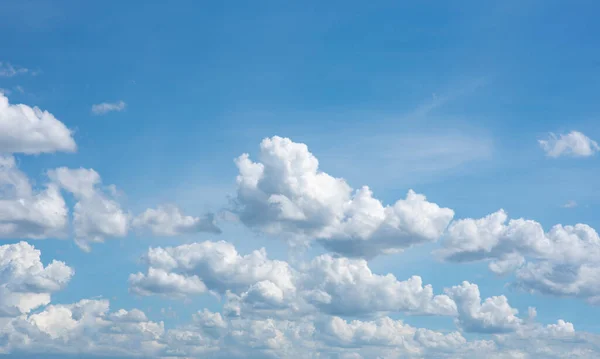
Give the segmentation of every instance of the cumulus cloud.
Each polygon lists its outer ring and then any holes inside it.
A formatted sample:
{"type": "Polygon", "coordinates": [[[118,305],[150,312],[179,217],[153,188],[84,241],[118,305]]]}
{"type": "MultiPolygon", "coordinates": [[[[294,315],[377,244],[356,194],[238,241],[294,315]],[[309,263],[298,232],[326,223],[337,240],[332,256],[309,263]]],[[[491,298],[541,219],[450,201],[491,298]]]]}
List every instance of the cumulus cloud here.
{"type": "Polygon", "coordinates": [[[434,295],[432,285],[423,285],[422,279],[418,276],[414,276],[405,281],[399,281],[393,274],[379,275],[372,273],[366,261],[361,259],[335,258],[328,255],[322,255],[313,260],[301,276],[303,294],[308,301],[323,311],[335,315],[361,315],[379,312],[409,312],[415,314],[448,315],[455,315],[457,310],[454,302],[447,295],[434,295]]]}
{"type": "Polygon", "coordinates": [[[49,183],[44,190],[38,191],[33,189],[27,176],[17,168],[14,156],[0,156],[0,238],[18,238],[39,239],[51,237],[64,237],[68,221],[68,210],[57,186],[49,183]]]}
{"type": "Polygon", "coordinates": [[[460,328],[467,332],[492,333],[499,333],[516,331],[523,321],[515,315],[519,312],[510,306],[505,296],[496,296],[489,298],[482,302],[478,286],[466,281],[460,285],[447,289],[446,292],[456,303],[459,315],[457,321],[460,328]]]}
{"type": "Polygon", "coordinates": [[[123,101],[116,101],[118,102],[110,103],[106,102],[98,104],[94,104],[91,109],[92,113],[96,115],[100,115],[105,114],[109,112],[119,112],[123,111],[126,107],[126,103],[123,101]]]}
{"type": "Polygon", "coordinates": [[[165,248],[151,248],[145,258],[149,271],[132,274],[129,279],[131,292],[142,295],[186,296],[211,292],[225,295],[225,313],[230,316],[259,315],[263,314],[281,317],[300,316],[317,313],[334,315],[369,316],[391,312],[403,312],[415,315],[432,315],[455,316],[459,314],[455,303],[447,294],[435,295],[431,285],[424,285],[420,276],[414,276],[405,281],[400,281],[391,274],[379,275],[372,273],[366,261],[361,259],[335,258],[328,254],[322,255],[306,263],[298,263],[295,267],[283,261],[269,259],[264,249],[245,255],[240,255],[232,245],[224,241],[218,242],[208,241],[165,248]]]}
{"type": "MultiPolygon", "coordinates": [[[[311,358],[319,357],[352,358],[470,358],[477,357],[506,358],[535,357],[553,358],[598,356],[600,337],[593,334],[576,332],[572,323],[561,320],[549,325],[521,321],[515,317],[516,312],[502,298],[494,297],[481,301],[477,286],[467,282],[449,289],[448,293],[457,300],[460,329],[475,328],[497,334],[486,339],[467,340],[459,331],[443,332],[414,327],[385,316],[369,320],[350,320],[324,313],[286,318],[258,317],[253,314],[233,317],[204,309],[192,315],[191,320],[166,329],[164,322],[154,321],[138,309],[110,311],[110,301],[86,299],[70,304],[50,304],[47,295],[63,288],[72,276],[73,271],[62,262],[54,262],[44,267],[39,260],[40,253],[25,242],[0,247],[0,280],[2,291],[0,301],[4,316],[0,321],[0,353],[18,355],[60,355],[67,358],[85,356],[223,358],[311,358]]],[[[257,260],[233,252],[220,259],[224,266],[232,262],[233,270],[220,269],[219,273],[228,273],[229,279],[218,281],[226,287],[238,287],[271,275],[273,266],[264,258],[257,260]],[[242,279],[241,273],[234,274],[240,267],[250,274],[242,279]]],[[[161,268],[210,266],[210,260],[198,258],[198,251],[185,251],[182,247],[180,253],[156,251],[151,261],[161,268]]],[[[203,253],[225,252],[226,245],[216,248],[204,247],[203,253]]],[[[326,272],[332,270],[332,266],[324,266],[326,272]]],[[[357,292],[366,286],[358,284],[357,292]]]]}
{"type": "Polygon", "coordinates": [[[558,136],[552,133],[551,132],[548,139],[538,141],[542,149],[546,152],[547,156],[556,158],[561,156],[582,157],[587,157],[596,153],[600,148],[597,143],[582,133],[577,131],[572,131],[566,134],[561,134],[558,136]]]}
{"type": "Polygon", "coordinates": [[[235,160],[240,173],[237,178],[236,212],[243,224],[270,234],[287,235],[291,238],[309,240],[316,239],[327,248],[347,256],[369,257],[385,253],[397,252],[416,244],[435,241],[439,238],[455,214],[452,210],[427,201],[426,197],[411,190],[405,199],[401,199],[392,205],[384,206],[379,200],[374,198],[371,190],[365,186],[355,191],[341,178],[335,178],[320,170],[317,158],[310,152],[305,144],[293,142],[289,139],[276,136],[262,140],[260,147],[259,162],[252,162],[248,154],[243,154],[235,160]]]}
{"type": "Polygon", "coordinates": [[[206,241],[201,243],[196,243],[164,248],[150,248],[145,259],[149,267],[148,273],[139,273],[131,275],[129,280],[132,291],[139,294],[159,294],[170,295],[200,293],[206,288],[211,291],[223,294],[228,290],[239,291],[246,289],[256,283],[263,281],[269,281],[281,288],[288,290],[295,290],[291,269],[286,262],[268,259],[264,249],[254,251],[247,255],[240,255],[232,244],[223,241],[215,242],[206,241]]]}
{"type": "Polygon", "coordinates": [[[214,214],[210,213],[202,217],[195,217],[183,214],[179,208],[173,205],[166,205],[160,206],[155,209],[148,209],[136,217],[132,222],[132,226],[141,229],[146,229],[156,236],[173,236],[192,233],[203,232],[218,234],[222,231],[217,227],[214,214]]]}
{"type": "Polygon", "coordinates": [[[72,132],[60,121],[47,111],[43,111],[37,107],[32,107],[22,104],[10,104],[8,98],[2,93],[0,93],[0,153],[23,153],[28,154],[51,153],[59,151],[68,152],[74,152],[77,148],[76,144],[72,136],[72,132]]]}
{"type": "Polygon", "coordinates": [[[515,285],[524,289],[554,295],[583,297],[593,303],[600,294],[600,288],[596,279],[600,269],[596,260],[600,254],[600,238],[594,229],[584,223],[571,226],[555,225],[546,233],[541,224],[533,220],[515,219],[508,220],[507,213],[501,210],[480,219],[464,219],[453,222],[449,227],[438,253],[447,261],[460,262],[467,262],[485,260],[490,262],[489,267],[494,273],[501,274],[515,272],[517,281],[515,285]]]}
{"type": "Polygon", "coordinates": [[[41,253],[31,245],[25,242],[0,246],[0,317],[7,316],[16,316],[27,313],[50,302],[51,294],[62,289],[70,280],[74,271],[63,262],[53,261],[45,267],[40,258],[41,253]]]}
{"type": "Polygon", "coordinates": [[[78,246],[86,251],[90,251],[90,243],[103,242],[105,237],[122,237],[127,234],[129,225],[129,214],[122,210],[119,203],[102,190],[100,175],[92,169],[70,169],[62,167],[48,172],[49,177],[60,187],[73,194],[77,201],[74,207],[73,221],[75,240],[78,246]]]}
{"type": "Polygon", "coordinates": [[[109,302],[105,300],[93,300],[85,299],[73,304],[63,305],[49,305],[42,311],[25,317],[21,316],[6,324],[2,330],[9,339],[6,346],[9,351],[15,353],[58,353],[66,355],[80,355],[84,353],[88,355],[115,356],[154,356],[165,346],[159,343],[165,332],[163,322],[153,322],[148,320],[143,312],[135,309],[129,312],[122,309],[113,313],[109,313],[109,302]]]}

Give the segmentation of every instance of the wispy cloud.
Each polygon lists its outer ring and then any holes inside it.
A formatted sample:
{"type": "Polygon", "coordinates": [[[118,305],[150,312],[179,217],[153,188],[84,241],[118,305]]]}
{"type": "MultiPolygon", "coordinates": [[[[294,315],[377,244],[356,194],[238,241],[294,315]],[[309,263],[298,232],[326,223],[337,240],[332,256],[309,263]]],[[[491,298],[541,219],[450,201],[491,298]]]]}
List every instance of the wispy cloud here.
{"type": "Polygon", "coordinates": [[[412,111],[402,116],[405,119],[416,119],[428,116],[431,113],[449,103],[462,97],[470,94],[489,83],[490,77],[479,77],[472,79],[453,89],[443,94],[432,93],[431,98],[418,106],[412,111]]]}
{"type": "Polygon", "coordinates": [[[577,206],[578,205],[576,201],[572,200],[567,201],[562,207],[565,208],[573,208],[577,206]]]}
{"type": "Polygon", "coordinates": [[[118,112],[123,111],[126,107],[126,103],[123,101],[117,101],[119,102],[110,103],[104,102],[106,103],[95,104],[93,105],[91,110],[93,114],[98,115],[107,114],[105,113],[112,112],[118,112]]]}
{"type": "Polygon", "coordinates": [[[0,62],[0,77],[13,77],[19,75],[29,74],[33,76],[37,75],[38,72],[22,67],[18,66],[15,66],[7,62],[0,62]]]}
{"type": "Polygon", "coordinates": [[[562,134],[558,136],[552,133],[549,134],[549,138],[544,140],[539,140],[538,142],[543,150],[545,151],[547,156],[555,158],[560,156],[583,157],[587,157],[591,156],[600,150],[599,144],[580,132],[576,131],[572,131],[567,134],[562,134]]]}

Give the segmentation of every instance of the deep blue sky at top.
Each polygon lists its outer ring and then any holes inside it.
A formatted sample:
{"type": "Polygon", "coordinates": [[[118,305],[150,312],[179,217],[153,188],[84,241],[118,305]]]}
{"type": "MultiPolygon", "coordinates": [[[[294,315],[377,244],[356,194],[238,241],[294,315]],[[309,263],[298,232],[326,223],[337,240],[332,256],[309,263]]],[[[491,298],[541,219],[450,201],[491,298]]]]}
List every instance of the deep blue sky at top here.
{"type": "MultiPolygon", "coordinates": [[[[546,160],[536,141],[550,132],[580,130],[592,138],[600,139],[598,95],[600,88],[599,3],[595,1],[311,1],[49,1],[1,1],[0,26],[3,35],[0,60],[40,71],[38,76],[1,79],[0,88],[22,87],[25,92],[13,91],[11,101],[40,106],[75,130],[79,153],[20,157],[22,169],[42,182],[44,169],[63,166],[95,168],[106,184],[115,183],[127,196],[127,206],[137,211],[169,200],[190,211],[219,210],[233,186],[236,172],[232,159],[244,152],[256,153],[261,138],[278,134],[309,145],[328,174],[347,178],[354,188],[368,183],[387,204],[405,195],[409,187],[426,194],[433,202],[456,209],[457,217],[482,216],[503,207],[512,216],[534,218],[546,226],[582,222],[600,228],[594,213],[600,202],[600,189],[597,185],[598,161],[546,160]],[[127,111],[100,116],[90,114],[92,104],[125,100],[127,111]],[[570,199],[581,204],[570,211],[560,207],[570,199]]],[[[95,269],[94,259],[70,248],[63,259],[69,263],[86,263],[79,271],[95,269]]],[[[125,292],[131,256],[116,254],[113,260],[124,265],[118,291],[125,292]]],[[[78,284],[76,275],[73,286],[85,293],[67,292],[68,300],[88,295],[91,285],[78,284]]],[[[382,258],[380,268],[410,276],[412,270],[393,268],[382,258]]],[[[108,256],[117,245],[109,244],[94,249],[108,256]]],[[[571,319],[586,326],[583,307],[571,319]]],[[[135,244],[140,252],[161,241],[135,244]]],[[[423,274],[436,287],[445,280],[423,274]]],[[[100,280],[93,285],[111,288],[100,280]]],[[[225,230],[224,239],[232,240],[225,230]]]]}

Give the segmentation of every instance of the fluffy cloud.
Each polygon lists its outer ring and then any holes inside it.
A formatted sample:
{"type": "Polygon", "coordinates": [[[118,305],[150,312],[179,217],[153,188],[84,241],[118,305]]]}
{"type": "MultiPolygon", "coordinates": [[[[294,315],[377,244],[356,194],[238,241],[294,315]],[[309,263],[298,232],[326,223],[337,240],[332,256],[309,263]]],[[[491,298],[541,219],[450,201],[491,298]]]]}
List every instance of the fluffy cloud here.
{"type": "Polygon", "coordinates": [[[478,286],[465,281],[460,285],[447,289],[446,292],[456,303],[459,315],[457,320],[460,328],[467,332],[492,333],[499,333],[516,331],[523,321],[515,316],[519,311],[509,306],[506,296],[495,296],[487,299],[482,303],[478,286]]]}
{"type": "Polygon", "coordinates": [[[123,101],[117,101],[119,102],[110,103],[106,103],[94,104],[91,109],[92,113],[96,115],[100,115],[115,111],[118,112],[123,111],[126,107],[126,103],[123,101]]]}
{"type": "Polygon", "coordinates": [[[490,269],[497,274],[515,272],[517,280],[516,285],[524,289],[555,295],[581,297],[595,303],[600,294],[600,287],[597,279],[600,272],[597,259],[600,254],[600,238],[594,229],[584,224],[577,224],[573,226],[554,225],[547,233],[539,223],[531,220],[515,219],[508,220],[507,214],[501,210],[483,218],[477,219],[462,219],[451,224],[442,243],[443,248],[438,252],[447,261],[463,262],[488,260],[490,269]]]}
{"type": "Polygon", "coordinates": [[[270,234],[288,235],[295,239],[318,239],[326,248],[348,256],[374,256],[379,254],[397,252],[412,245],[437,240],[453,217],[452,210],[427,201],[425,196],[409,191],[406,198],[399,200],[391,206],[385,206],[373,196],[371,190],[365,186],[355,191],[341,178],[336,178],[319,170],[319,163],[304,143],[293,143],[290,139],[275,136],[262,141],[260,147],[259,162],[252,162],[246,153],[235,160],[239,171],[237,183],[236,211],[244,224],[270,234]]]}
{"type": "Polygon", "coordinates": [[[422,279],[418,276],[414,276],[405,281],[398,281],[393,274],[379,275],[372,273],[366,261],[361,259],[334,258],[329,255],[323,255],[313,260],[301,276],[302,282],[303,296],[311,303],[327,313],[338,315],[358,315],[379,312],[409,312],[415,314],[456,315],[456,304],[446,295],[434,295],[431,284],[423,286],[422,279]]]}
{"type": "Polygon", "coordinates": [[[159,247],[149,249],[146,259],[149,266],[148,274],[140,273],[131,275],[129,279],[132,291],[141,294],[160,294],[171,295],[197,293],[202,292],[205,287],[209,290],[218,293],[224,293],[228,290],[239,291],[244,290],[256,283],[263,281],[268,281],[285,290],[295,290],[291,269],[286,262],[268,259],[264,249],[254,251],[250,254],[241,256],[232,244],[223,241],[217,242],[206,242],[163,248],[159,247]]]}
{"type": "Polygon", "coordinates": [[[338,317],[332,317],[319,324],[319,334],[328,345],[335,348],[352,348],[363,353],[363,355],[368,355],[369,351],[363,348],[372,348],[371,351],[377,352],[384,357],[440,357],[446,354],[458,355],[462,352],[470,352],[478,347],[493,347],[493,343],[481,341],[469,342],[458,332],[443,333],[420,328],[415,328],[405,324],[400,320],[394,320],[388,317],[384,317],[373,321],[366,321],[354,320],[350,322],[338,317]]]}
{"type": "MultiPolygon", "coordinates": [[[[19,356],[56,354],[66,358],[85,356],[115,357],[262,358],[469,358],[477,357],[506,358],[530,357],[535,358],[598,357],[600,339],[597,335],[576,332],[572,324],[561,320],[554,324],[544,326],[533,322],[524,322],[514,318],[515,312],[505,302],[496,298],[487,299],[481,304],[477,287],[467,282],[447,290],[458,302],[461,328],[466,329],[469,325],[482,326],[489,332],[491,328],[511,328],[511,333],[501,329],[502,334],[483,339],[468,341],[460,332],[441,332],[423,328],[415,328],[388,317],[382,317],[372,320],[347,320],[339,317],[319,314],[283,319],[246,316],[229,317],[205,309],[194,314],[190,322],[166,329],[163,322],[152,321],[145,313],[137,309],[110,311],[109,301],[84,299],[72,304],[50,304],[33,312],[32,309],[48,304],[49,298],[36,298],[39,293],[50,293],[63,288],[72,275],[72,270],[63,263],[54,262],[45,267],[39,261],[40,253],[24,242],[0,247],[0,278],[3,290],[23,294],[17,305],[11,304],[12,310],[4,310],[5,317],[0,319],[0,352],[19,356]]],[[[220,247],[211,249],[206,243],[202,253],[231,252],[220,260],[225,263],[233,262],[233,269],[244,268],[253,279],[241,279],[235,271],[220,269],[231,279],[220,282],[227,286],[234,287],[270,276],[272,265],[266,258],[258,259],[239,255],[221,242],[220,247]],[[262,261],[263,265],[254,268],[253,263],[262,261]],[[268,269],[260,274],[258,268],[268,269]]],[[[198,259],[197,251],[186,251],[182,249],[176,256],[174,251],[155,251],[152,262],[163,268],[205,265],[211,260],[198,259]]],[[[7,296],[2,293],[0,303],[5,306],[7,296]]],[[[324,266],[328,272],[331,267],[324,266]]]]}
{"type": "Polygon", "coordinates": [[[53,261],[45,267],[40,258],[41,253],[25,241],[14,244],[0,245],[0,316],[15,316],[26,313],[50,302],[51,294],[63,288],[70,280],[74,271],[64,263],[59,261],[53,261]]]}
{"type": "Polygon", "coordinates": [[[264,249],[247,255],[240,255],[231,244],[224,242],[208,242],[162,248],[151,248],[145,258],[149,267],[147,273],[132,274],[129,279],[131,291],[140,295],[160,294],[174,296],[186,296],[210,291],[226,295],[226,311],[228,315],[239,316],[264,313],[281,316],[305,315],[318,312],[337,315],[371,315],[388,312],[405,312],[413,314],[457,316],[457,306],[448,295],[434,295],[432,285],[423,285],[421,277],[414,276],[405,281],[399,281],[392,274],[380,275],[372,273],[366,261],[361,259],[335,258],[329,255],[322,255],[307,263],[300,263],[295,268],[286,262],[269,259],[264,249]]]}
{"type": "Polygon", "coordinates": [[[77,147],[71,132],[63,123],[58,120],[49,112],[40,110],[37,106],[32,108],[23,104],[10,104],[8,98],[2,93],[0,93],[0,153],[24,153],[28,154],[51,153],[59,151],[74,152],[77,147]]]}
{"type": "Polygon", "coordinates": [[[54,184],[47,185],[44,191],[34,191],[27,176],[17,169],[14,157],[10,156],[0,156],[0,238],[23,238],[38,239],[52,237],[63,237],[68,223],[68,210],[58,188],[54,184]]]}
{"type": "Polygon", "coordinates": [[[7,323],[0,330],[8,340],[5,350],[14,353],[58,353],[68,355],[79,355],[83,353],[90,355],[139,357],[137,356],[154,356],[165,346],[159,343],[165,331],[163,322],[153,322],[148,320],[143,312],[134,309],[130,313],[122,309],[113,313],[109,313],[109,303],[105,300],[89,300],[85,299],[73,304],[65,305],[49,305],[43,311],[27,316],[21,316],[7,323]]]}
{"type": "Polygon", "coordinates": [[[201,232],[206,232],[218,234],[222,231],[217,227],[214,214],[208,214],[203,217],[195,217],[182,214],[178,207],[170,205],[160,206],[156,209],[148,209],[133,220],[132,226],[141,229],[148,229],[153,234],[157,236],[174,236],[182,234],[201,232]]]}
{"type": "Polygon", "coordinates": [[[538,141],[542,149],[546,152],[547,156],[556,158],[562,156],[583,157],[587,157],[592,155],[600,150],[599,144],[580,132],[576,131],[572,131],[567,134],[561,134],[557,136],[551,132],[548,139],[538,141]]]}
{"type": "Polygon", "coordinates": [[[117,201],[111,198],[100,188],[101,180],[99,174],[92,169],[70,169],[63,167],[49,171],[49,177],[60,187],[73,194],[77,201],[74,207],[73,221],[75,238],[77,245],[84,250],[89,251],[91,242],[103,242],[105,237],[121,237],[127,235],[129,224],[129,214],[123,211],[117,201]]]}

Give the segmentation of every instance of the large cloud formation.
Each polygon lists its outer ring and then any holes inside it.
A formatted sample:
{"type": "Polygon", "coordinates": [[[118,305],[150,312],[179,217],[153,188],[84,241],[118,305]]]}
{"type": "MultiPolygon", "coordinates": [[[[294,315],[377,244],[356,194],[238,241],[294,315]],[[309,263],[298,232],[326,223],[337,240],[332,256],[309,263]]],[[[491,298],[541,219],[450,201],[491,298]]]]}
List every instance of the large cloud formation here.
{"type": "MultiPolygon", "coordinates": [[[[450,297],[433,296],[412,278],[412,285],[397,281],[391,276],[378,276],[371,273],[364,260],[320,256],[303,267],[308,277],[314,276],[316,270],[327,277],[308,279],[284,262],[267,259],[265,251],[257,251],[245,256],[241,255],[228,243],[222,242],[196,244],[148,251],[148,262],[167,271],[179,270],[197,274],[208,290],[246,292],[257,283],[270,283],[289,292],[302,291],[309,285],[331,295],[342,307],[351,295],[352,282],[357,282],[353,299],[391,310],[414,310],[415,293],[421,303],[457,303],[450,311],[457,315],[458,330],[446,332],[414,327],[382,313],[371,319],[347,319],[333,314],[324,306],[308,315],[279,317],[276,306],[264,306],[232,315],[225,310],[221,313],[205,309],[194,314],[190,321],[169,328],[164,322],[151,319],[139,309],[120,309],[111,311],[109,301],[104,299],[83,299],[71,304],[50,304],[50,294],[64,288],[74,273],[65,263],[54,261],[45,267],[40,261],[40,253],[27,243],[22,243],[0,246],[0,278],[1,282],[0,352],[13,357],[43,356],[117,358],[305,358],[471,358],[484,356],[494,358],[538,358],[594,357],[599,354],[600,336],[576,332],[572,323],[560,320],[555,324],[543,325],[530,320],[519,320],[504,297],[494,297],[481,301],[477,286],[466,282],[446,290],[450,297]],[[466,339],[464,332],[499,333],[484,339],[466,339]],[[385,305],[376,301],[384,298],[382,290],[388,295],[398,294],[385,305]],[[375,291],[371,297],[361,297],[361,292],[375,291]],[[271,313],[266,318],[261,310],[266,310],[271,313]]],[[[414,313],[425,312],[420,304],[414,313]]]]}
{"type": "MultiPolygon", "coordinates": [[[[129,276],[130,292],[144,296],[155,295],[189,299],[208,294],[216,296],[222,305],[218,311],[200,310],[190,320],[171,326],[135,308],[111,310],[108,299],[82,299],[73,303],[52,303],[52,295],[66,286],[75,272],[65,263],[55,260],[44,266],[39,250],[24,242],[0,246],[0,352],[14,357],[43,356],[75,357],[214,358],[557,358],[588,358],[600,356],[600,336],[576,331],[573,324],[563,320],[550,324],[537,323],[533,307],[526,318],[521,316],[503,295],[482,298],[478,285],[466,281],[452,287],[436,290],[416,275],[405,280],[372,271],[366,258],[443,238],[440,256],[452,262],[488,261],[490,270],[499,274],[515,273],[515,286],[543,293],[583,297],[591,303],[600,303],[598,259],[600,240],[595,230],[586,225],[554,226],[547,232],[535,221],[520,219],[510,220],[503,210],[480,219],[464,219],[451,222],[454,212],[430,202],[412,191],[391,206],[384,206],[366,187],[353,191],[344,181],[318,171],[318,162],[305,146],[277,137],[262,141],[260,162],[253,163],[246,154],[238,159],[238,192],[234,207],[242,222],[253,229],[295,240],[317,241],[346,258],[326,253],[305,261],[287,261],[271,258],[264,248],[243,255],[231,243],[210,241],[149,249],[144,259],[147,269],[129,276]],[[401,316],[438,316],[457,326],[453,329],[416,328],[396,317],[401,316]]],[[[202,232],[220,233],[212,216],[198,217],[183,214],[175,205],[164,205],[144,211],[135,218],[122,209],[110,187],[103,186],[99,173],[91,169],[58,168],[48,172],[49,182],[42,191],[33,189],[26,176],[17,169],[14,158],[6,155],[0,162],[0,233],[7,238],[40,238],[64,235],[68,214],[60,189],[72,194],[76,201],[73,211],[73,230],[77,243],[84,248],[107,237],[125,236],[131,227],[160,237],[202,232]]]]}
{"type": "Polygon", "coordinates": [[[517,219],[508,220],[508,215],[502,209],[481,219],[464,219],[453,222],[449,227],[438,253],[447,261],[458,262],[489,261],[489,269],[497,274],[516,273],[516,285],[522,289],[560,296],[571,296],[584,298],[591,303],[598,303],[600,299],[600,267],[597,262],[600,255],[600,238],[594,229],[584,223],[571,226],[555,225],[546,233],[541,224],[533,220],[517,219]]]}
{"type": "Polygon", "coordinates": [[[326,248],[347,256],[370,257],[380,254],[398,252],[413,245],[438,240],[455,213],[450,209],[441,207],[434,203],[428,202],[425,196],[409,191],[405,199],[401,199],[392,205],[384,206],[367,186],[354,190],[341,178],[335,178],[320,170],[317,158],[310,152],[305,144],[292,142],[289,138],[275,137],[262,140],[260,147],[259,162],[252,162],[248,154],[241,155],[236,161],[239,171],[237,182],[236,212],[243,223],[250,227],[270,234],[287,235],[290,239],[319,240],[326,248]]]}
{"type": "Polygon", "coordinates": [[[146,255],[147,273],[137,273],[130,276],[131,292],[141,295],[160,295],[184,297],[211,292],[226,296],[225,312],[228,316],[239,317],[250,315],[287,318],[319,314],[346,316],[379,316],[386,313],[407,313],[413,315],[434,315],[455,317],[460,327],[467,332],[492,333],[502,333],[516,331],[523,322],[504,296],[487,298],[482,302],[478,286],[468,282],[446,289],[446,294],[435,295],[431,285],[424,285],[420,276],[414,276],[405,281],[400,281],[392,274],[382,275],[374,274],[364,259],[337,258],[327,254],[319,256],[307,263],[298,263],[294,266],[282,261],[269,259],[264,248],[247,255],[240,255],[232,244],[223,241],[217,242],[206,242],[163,248],[151,248],[146,255]]]}

